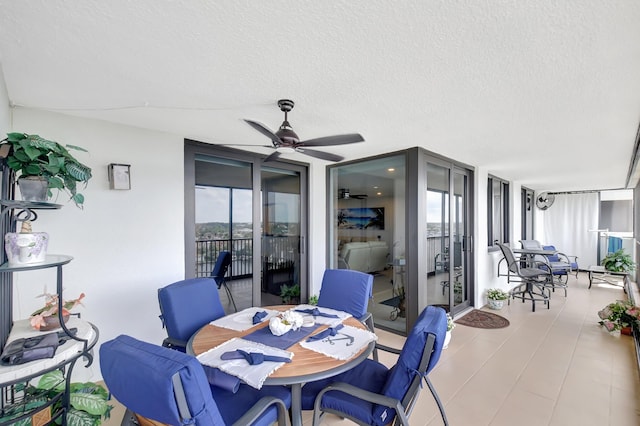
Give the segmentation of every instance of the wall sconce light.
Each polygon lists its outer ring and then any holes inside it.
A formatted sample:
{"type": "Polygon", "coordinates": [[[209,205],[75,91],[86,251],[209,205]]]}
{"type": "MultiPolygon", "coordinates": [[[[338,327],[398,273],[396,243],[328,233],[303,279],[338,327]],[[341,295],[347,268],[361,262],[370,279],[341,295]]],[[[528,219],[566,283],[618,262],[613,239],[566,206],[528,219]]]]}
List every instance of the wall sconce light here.
{"type": "Polygon", "coordinates": [[[112,163],[108,165],[108,174],[110,185],[110,189],[123,190],[131,190],[130,173],[130,165],[123,164],[112,163]]]}

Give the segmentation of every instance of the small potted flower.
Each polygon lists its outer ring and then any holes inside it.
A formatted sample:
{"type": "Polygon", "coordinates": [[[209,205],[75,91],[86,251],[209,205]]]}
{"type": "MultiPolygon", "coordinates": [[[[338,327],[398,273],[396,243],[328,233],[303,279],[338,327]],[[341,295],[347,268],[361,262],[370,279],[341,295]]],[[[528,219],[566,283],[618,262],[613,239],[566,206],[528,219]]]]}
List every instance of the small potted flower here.
{"type": "MultiPolygon", "coordinates": [[[[59,298],[57,294],[51,294],[47,293],[46,288],[44,293],[38,297],[45,297],[45,305],[31,314],[30,323],[33,328],[40,331],[48,331],[60,327],[58,312],[58,302],[59,298]]],[[[77,299],[69,300],[63,302],[62,318],[65,324],[70,315],[70,310],[80,304],[85,295],[83,292],[77,299]]]]}
{"type": "Polygon", "coordinates": [[[600,319],[599,324],[603,326],[609,332],[619,331],[623,334],[632,335],[634,330],[640,330],[640,307],[635,306],[628,300],[618,300],[609,304],[599,311],[598,315],[600,319]]]}
{"type": "Polygon", "coordinates": [[[451,339],[452,333],[451,333],[453,329],[454,329],[456,325],[453,320],[453,319],[449,313],[446,314],[447,320],[447,329],[443,346],[443,348],[447,348],[449,343],[451,339]]]}
{"type": "Polygon", "coordinates": [[[502,309],[505,300],[509,299],[509,293],[502,290],[498,288],[489,288],[487,292],[488,305],[490,309],[498,310],[502,309]]]}

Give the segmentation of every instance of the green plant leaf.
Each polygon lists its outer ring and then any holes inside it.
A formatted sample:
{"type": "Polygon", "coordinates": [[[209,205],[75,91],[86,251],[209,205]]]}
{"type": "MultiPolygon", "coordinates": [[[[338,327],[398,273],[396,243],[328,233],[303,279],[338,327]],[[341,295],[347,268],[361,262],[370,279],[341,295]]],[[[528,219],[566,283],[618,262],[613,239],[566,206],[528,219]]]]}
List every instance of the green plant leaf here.
{"type": "Polygon", "coordinates": [[[92,426],[99,425],[101,422],[99,416],[95,416],[83,411],[74,408],[70,408],[66,418],[67,422],[67,426],[92,426]]]}
{"type": "Polygon", "coordinates": [[[61,146],[57,142],[48,140],[43,138],[38,135],[29,135],[24,139],[29,146],[37,148],[41,148],[45,151],[52,151],[56,153],[62,152],[60,151],[61,146]]]}
{"type": "Polygon", "coordinates": [[[77,163],[67,163],[67,172],[72,176],[78,181],[86,182],[92,177],[90,168],[77,163]]]}
{"type": "Polygon", "coordinates": [[[26,135],[23,133],[19,133],[13,132],[15,133],[9,133],[7,134],[7,138],[8,142],[13,143],[17,142],[23,139],[25,139],[26,135]]]}
{"type": "Polygon", "coordinates": [[[36,148],[26,145],[27,146],[23,146],[24,150],[24,152],[30,160],[33,160],[38,158],[42,153],[38,148],[36,148]]]}
{"type": "Polygon", "coordinates": [[[90,393],[75,392],[70,394],[70,405],[77,409],[85,411],[90,414],[100,416],[107,410],[108,403],[102,395],[90,393]]]}
{"type": "Polygon", "coordinates": [[[40,379],[37,385],[37,389],[52,390],[57,390],[55,391],[63,390],[65,385],[63,374],[60,370],[55,370],[44,374],[40,379]]]}

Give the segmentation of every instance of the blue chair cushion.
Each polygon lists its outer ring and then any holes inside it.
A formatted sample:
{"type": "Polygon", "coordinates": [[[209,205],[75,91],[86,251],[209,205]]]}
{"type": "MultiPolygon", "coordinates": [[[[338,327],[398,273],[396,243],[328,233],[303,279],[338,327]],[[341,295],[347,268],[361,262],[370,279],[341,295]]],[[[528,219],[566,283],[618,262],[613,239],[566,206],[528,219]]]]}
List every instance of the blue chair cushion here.
{"type": "MultiPolygon", "coordinates": [[[[217,388],[212,389],[214,400],[224,420],[224,424],[230,425],[234,423],[251,407],[261,398],[267,396],[272,396],[281,399],[289,409],[291,405],[291,393],[288,388],[280,386],[263,386],[260,391],[246,384],[241,384],[239,390],[235,393],[217,388]]],[[[251,426],[269,426],[277,421],[277,410],[276,406],[270,406],[251,426]]]]}
{"type": "Polygon", "coordinates": [[[168,424],[177,425],[182,423],[175,400],[172,381],[172,376],[178,372],[182,380],[191,412],[199,425],[223,424],[223,419],[212,397],[211,390],[201,365],[196,358],[181,352],[144,342],[125,335],[121,335],[116,338],[101,345],[100,350],[100,363],[102,375],[109,390],[118,401],[137,414],[168,424]]]}
{"type": "MultiPolygon", "coordinates": [[[[427,375],[436,364],[440,357],[446,334],[447,326],[446,313],[443,308],[434,306],[427,306],[421,313],[407,338],[397,362],[388,376],[381,393],[392,398],[402,400],[413,378],[417,373],[429,333],[434,334],[435,338],[433,353],[425,370],[427,375]]],[[[379,405],[374,412],[374,419],[387,419],[395,417],[395,411],[379,405]]]]}
{"type": "MultiPolygon", "coordinates": [[[[323,388],[334,382],[345,382],[372,392],[379,393],[386,380],[389,370],[386,366],[376,361],[369,359],[365,359],[364,361],[349,371],[327,379],[306,383],[302,389],[302,410],[312,410],[314,407],[314,402],[317,395],[323,388]]],[[[360,400],[340,392],[330,392],[324,396],[324,401],[335,401],[328,405],[322,404],[333,408],[337,408],[336,403],[340,405],[341,410],[345,409],[344,405],[358,405],[360,400]],[[336,398],[332,397],[337,394],[341,394],[336,398]],[[341,401],[345,403],[340,404],[341,401]]],[[[370,408],[357,417],[363,419],[371,416],[373,411],[370,403],[370,408]]]]}
{"type": "Polygon", "coordinates": [[[208,323],[225,315],[224,309],[218,296],[218,291],[214,280],[210,278],[194,278],[176,282],[158,290],[158,296],[163,318],[169,337],[186,342],[199,328],[208,323]]]}
{"type": "MultiPolygon", "coordinates": [[[[282,399],[288,408],[291,403],[290,389],[278,386],[265,386],[260,391],[244,384],[240,385],[236,393],[209,385],[203,367],[194,356],[138,340],[122,334],[115,339],[103,344],[100,349],[100,361],[103,377],[108,388],[118,401],[137,414],[168,424],[176,425],[190,423],[190,421],[181,421],[174,397],[172,378],[174,373],[179,372],[190,410],[196,426],[233,424],[263,396],[272,396],[282,399]]],[[[258,426],[267,426],[277,421],[277,407],[271,406],[252,424],[258,426]]]]}
{"type": "Polygon", "coordinates": [[[347,312],[359,319],[367,313],[368,301],[372,297],[373,281],[373,276],[359,271],[342,269],[327,269],[324,273],[318,300],[318,306],[334,309],[347,312]]]}

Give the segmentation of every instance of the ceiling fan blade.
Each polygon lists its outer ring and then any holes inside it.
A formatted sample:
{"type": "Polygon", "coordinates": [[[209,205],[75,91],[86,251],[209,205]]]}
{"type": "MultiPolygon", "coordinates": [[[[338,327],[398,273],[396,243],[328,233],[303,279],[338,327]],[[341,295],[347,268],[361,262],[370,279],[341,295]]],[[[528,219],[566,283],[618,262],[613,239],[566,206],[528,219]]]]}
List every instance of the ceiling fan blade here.
{"type": "Polygon", "coordinates": [[[361,134],[355,133],[353,134],[347,134],[330,136],[317,138],[304,141],[300,141],[300,145],[309,146],[326,146],[348,144],[360,142],[365,141],[361,134]]]}
{"type": "Polygon", "coordinates": [[[245,123],[246,122],[256,130],[271,140],[276,144],[280,144],[281,143],[281,139],[274,133],[262,124],[252,120],[244,119],[245,123]]]}
{"type": "Polygon", "coordinates": [[[336,162],[341,161],[345,158],[344,157],[337,155],[320,151],[312,150],[307,149],[300,146],[296,151],[309,156],[328,161],[336,162]]]}
{"type": "Polygon", "coordinates": [[[277,151],[275,151],[264,159],[263,161],[265,162],[274,161],[276,160],[280,157],[280,153],[277,151]]]}
{"type": "Polygon", "coordinates": [[[272,145],[268,145],[248,144],[230,144],[224,143],[219,145],[230,147],[262,147],[269,148],[273,149],[275,147],[272,145]]]}

